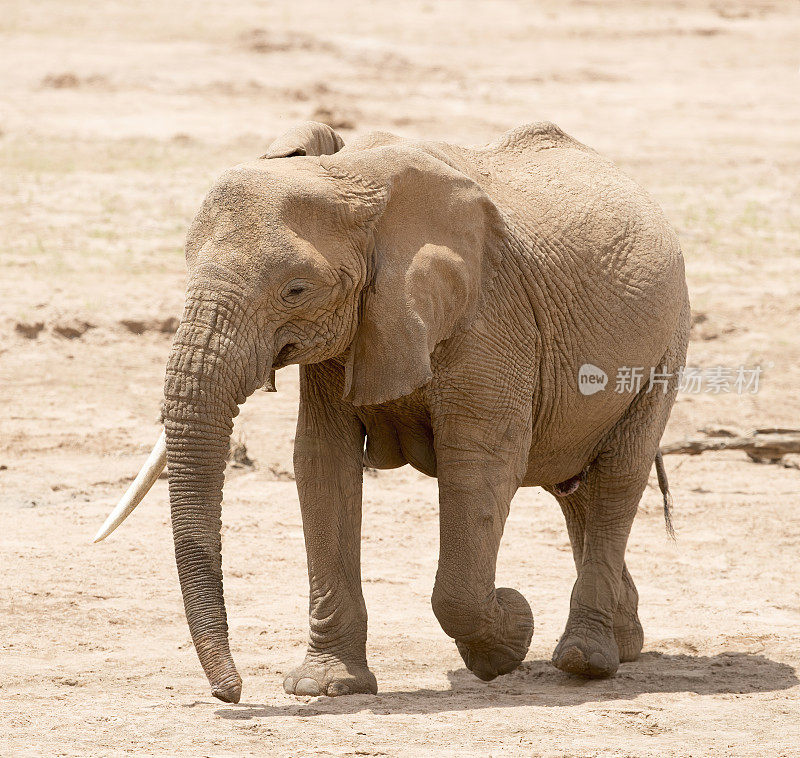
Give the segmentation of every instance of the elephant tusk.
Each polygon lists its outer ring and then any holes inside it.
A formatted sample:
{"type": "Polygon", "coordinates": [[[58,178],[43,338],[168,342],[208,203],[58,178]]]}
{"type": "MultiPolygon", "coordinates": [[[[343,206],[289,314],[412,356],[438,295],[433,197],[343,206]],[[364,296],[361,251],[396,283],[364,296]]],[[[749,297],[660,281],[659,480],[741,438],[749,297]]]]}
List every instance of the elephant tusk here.
{"type": "Polygon", "coordinates": [[[115,508],[109,515],[93,540],[95,544],[104,539],[120,525],[143,499],[163,470],[166,464],[166,438],[163,429],[153,449],[144,465],[115,508]]]}

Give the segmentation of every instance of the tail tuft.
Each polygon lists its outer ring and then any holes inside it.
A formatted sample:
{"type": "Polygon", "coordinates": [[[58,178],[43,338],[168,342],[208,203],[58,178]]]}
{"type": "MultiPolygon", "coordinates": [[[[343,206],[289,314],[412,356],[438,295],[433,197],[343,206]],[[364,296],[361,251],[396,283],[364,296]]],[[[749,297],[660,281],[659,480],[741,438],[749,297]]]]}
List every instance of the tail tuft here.
{"type": "Polygon", "coordinates": [[[655,465],[658,483],[663,499],[663,508],[666,530],[670,538],[675,542],[676,536],[672,521],[672,510],[673,500],[670,491],[661,451],[659,450],[655,457],[655,465]]]}

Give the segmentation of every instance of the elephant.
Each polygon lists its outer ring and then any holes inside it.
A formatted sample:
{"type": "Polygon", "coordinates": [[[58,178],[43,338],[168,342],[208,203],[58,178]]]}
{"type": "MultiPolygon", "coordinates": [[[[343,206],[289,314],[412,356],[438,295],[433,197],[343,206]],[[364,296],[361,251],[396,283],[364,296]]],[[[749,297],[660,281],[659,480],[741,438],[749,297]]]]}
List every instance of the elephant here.
{"type": "Polygon", "coordinates": [[[243,686],[230,652],[221,567],[221,504],[226,455],[238,407],[258,388],[274,389],[274,371],[299,363],[301,390],[293,461],[308,557],[310,635],[305,660],[284,679],[285,692],[308,696],[378,692],[366,659],[367,615],[359,574],[363,466],[389,470],[408,464],[439,482],[440,553],[431,600],[433,613],[473,673],[484,681],[512,671],[524,660],[532,638],[533,616],[527,600],[515,589],[495,586],[496,558],[512,498],[519,487],[540,486],[557,498],[564,515],[577,572],[566,626],[551,660],[562,671],[585,677],[613,676],[621,661],[635,660],[644,645],[636,588],[625,562],[626,542],[655,459],[666,503],[668,493],[658,446],[674,401],[687,347],[690,316],[683,258],[676,233],[647,193],[606,159],[547,121],[517,127],[486,146],[465,147],[374,132],[346,144],[329,126],[309,121],[281,135],[261,158],[235,166],[216,179],[188,231],[185,253],[189,276],[184,309],[166,368],[162,414],[164,432],[144,469],[97,537],[101,539],[129,513],[167,462],[176,563],[189,630],[215,697],[237,703],[243,686]],[[607,384],[615,372],[647,379],[626,389],[607,384]]]}

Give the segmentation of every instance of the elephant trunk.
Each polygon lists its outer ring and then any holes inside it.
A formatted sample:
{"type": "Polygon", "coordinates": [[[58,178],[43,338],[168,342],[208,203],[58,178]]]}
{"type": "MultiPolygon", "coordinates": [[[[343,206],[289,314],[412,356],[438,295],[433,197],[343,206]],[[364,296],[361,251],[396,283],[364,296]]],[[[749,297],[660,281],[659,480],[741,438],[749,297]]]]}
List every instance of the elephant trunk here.
{"type": "Polygon", "coordinates": [[[196,651],[216,697],[226,702],[238,703],[241,693],[241,680],[231,656],[223,591],[221,561],[221,505],[225,466],[233,423],[239,406],[256,387],[262,374],[268,374],[272,364],[254,365],[257,352],[253,337],[256,331],[245,310],[230,297],[221,298],[218,290],[210,294],[196,291],[188,293],[183,318],[175,337],[166,372],[163,409],[172,525],[178,574],[187,620],[196,651]]]}

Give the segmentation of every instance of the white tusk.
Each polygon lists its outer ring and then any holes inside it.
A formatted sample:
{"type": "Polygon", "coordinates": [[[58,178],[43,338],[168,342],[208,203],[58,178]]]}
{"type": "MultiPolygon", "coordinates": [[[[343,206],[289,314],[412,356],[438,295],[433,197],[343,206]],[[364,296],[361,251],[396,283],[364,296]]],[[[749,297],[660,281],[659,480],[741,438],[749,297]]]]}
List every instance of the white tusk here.
{"type": "Polygon", "coordinates": [[[117,505],[107,518],[94,539],[94,543],[101,541],[114,531],[128,516],[142,500],[151,488],[163,470],[166,464],[166,437],[163,429],[156,443],[146,462],[117,505]]]}

